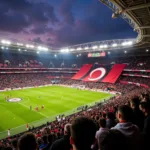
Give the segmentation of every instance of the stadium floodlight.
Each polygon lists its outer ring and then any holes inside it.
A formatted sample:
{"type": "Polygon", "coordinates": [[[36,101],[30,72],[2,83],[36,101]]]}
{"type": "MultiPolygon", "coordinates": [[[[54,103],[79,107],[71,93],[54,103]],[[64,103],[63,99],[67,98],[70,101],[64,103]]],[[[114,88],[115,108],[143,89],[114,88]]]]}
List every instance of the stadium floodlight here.
{"type": "Polygon", "coordinates": [[[18,49],[18,51],[21,51],[21,49],[18,49]]]}
{"type": "Polygon", "coordinates": [[[117,47],[117,43],[115,43],[111,45],[113,46],[111,47],[117,47]]]}
{"type": "Polygon", "coordinates": [[[66,47],[65,52],[69,52],[69,49],[67,48],[66,47]]]}
{"type": "Polygon", "coordinates": [[[109,46],[107,45],[103,45],[103,48],[107,48],[109,46]]]}
{"type": "Polygon", "coordinates": [[[109,54],[110,54],[109,50],[108,53],[109,54]]]}
{"type": "Polygon", "coordinates": [[[41,52],[37,51],[37,55],[38,54],[41,52]]]}
{"type": "Polygon", "coordinates": [[[31,49],[32,48],[36,47],[34,45],[30,45],[31,49]]]}
{"type": "Polygon", "coordinates": [[[127,51],[124,51],[124,53],[127,53],[127,51]]]}
{"type": "Polygon", "coordinates": [[[37,49],[40,50],[41,50],[41,46],[38,46],[37,49]]]}
{"type": "Polygon", "coordinates": [[[1,43],[4,44],[10,45],[12,43],[10,41],[6,40],[1,40],[1,43]]]}
{"type": "Polygon", "coordinates": [[[47,47],[43,47],[44,52],[45,51],[48,51],[48,48],[47,47]]]}
{"type": "Polygon", "coordinates": [[[36,46],[32,45],[28,45],[27,43],[26,47],[29,48],[34,48],[36,46]]]}
{"type": "Polygon", "coordinates": [[[78,50],[82,50],[82,48],[80,47],[78,48],[76,49],[78,50]]]}
{"type": "Polygon", "coordinates": [[[5,44],[6,41],[5,40],[1,40],[1,43],[4,44],[5,44]]]}
{"type": "Polygon", "coordinates": [[[149,49],[147,49],[146,52],[149,52],[149,49]]]}
{"type": "Polygon", "coordinates": [[[95,46],[92,47],[92,49],[97,49],[99,47],[95,45],[95,46]]]}
{"type": "Polygon", "coordinates": [[[57,57],[56,53],[54,56],[55,57],[57,57]]]}
{"type": "Polygon", "coordinates": [[[75,56],[78,57],[78,55],[75,56]]]}
{"type": "Polygon", "coordinates": [[[100,45],[100,48],[104,48],[104,46],[102,45],[100,45]]]}
{"type": "Polygon", "coordinates": [[[38,46],[38,50],[42,51],[43,49],[43,47],[42,46],[38,46]]]}
{"type": "Polygon", "coordinates": [[[27,48],[29,48],[29,45],[26,45],[27,48]]]}
{"type": "Polygon", "coordinates": [[[82,54],[79,54],[80,57],[82,54]]]}
{"type": "Polygon", "coordinates": [[[70,49],[70,51],[74,51],[76,49],[71,48],[73,49],[70,49]]]}
{"type": "Polygon", "coordinates": [[[122,46],[129,46],[133,45],[133,42],[131,41],[127,41],[129,42],[124,42],[123,41],[122,46]]]}
{"type": "Polygon", "coordinates": [[[86,50],[90,48],[88,47],[83,48],[86,50]]]}
{"type": "Polygon", "coordinates": [[[128,45],[133,45],[133,43],[134,42],[130,41],[129,40],[128,45]]]}
{"type": "Polygon", "coordinates": [[[69,52],[69,49],[67,48],[63,49],[60,50],[62,51],[60,52],[65,53],[69,52]]]}
{"type": "Polygon", "coordinates": [[[64,52],[64,49],[59,50],[62,52],[64,52]]]}
{"type": "Polygon", "coordinates": [[[23,46],[23,44],[21,43],[17,43],[18,46],[23,46]]]}
{"type": "Polygon", "coordinates": [[[10,45],[12,43],[9,41],[8,40],[6,44],[10,45]]]}
{"type": "Polygon", "coordinates": [[[127,42],[123,42],[122,45],[123,46],[125,46],[129,44],[127,42]]]}
{"type": "Polygon", "coordinates": [[[38,46],[37,49],[41,51],[48,51],[48,48],[46,47],[38,46]]]}
{"type": "Polygon", "coordinates": [[[8,47],[5,48],[8,50],[8,47]]]}
{"type": "Polygon", "coordinates": [[[1,48],[2,49],[4,49],[3,45],[1,48]]]}

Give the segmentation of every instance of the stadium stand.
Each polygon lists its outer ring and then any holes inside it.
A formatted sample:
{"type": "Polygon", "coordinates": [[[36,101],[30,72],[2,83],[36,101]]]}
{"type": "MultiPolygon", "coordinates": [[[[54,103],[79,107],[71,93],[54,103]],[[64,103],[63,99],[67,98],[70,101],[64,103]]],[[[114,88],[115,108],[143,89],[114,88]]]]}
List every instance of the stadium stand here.
{"type": "MultiPolygon", "coordinates": [[[[48,124],[37,128],[30,128],[30,130],[35,137],[38,142],[38,147],[43,147],[39,149],[50,148],[53,142],[58,140],[59,139],[63,138],[63,133],[65,124],[70,123],[71,123],[73,118],[80,116],[84,116],[92,118],[97,124],[98,126],[99,122],[99,119],[102,118],[106,119],[106,123],[109,124],[110,122],[114,122],[113,125],[109,125],[112,127],[117,123],[115,120],[115,113],[119,106],[125,105],[129,105],[130,107],[129,103],[133,96],[139,97],[138,102],[139,100],[138,104],[142,101],[140,95],[144,93],[147,95],[148,90],[141,86],[141,87],[133,85],[131,85],[121,84],[120,81],[136,82],[145,83],[149,83],[144,79],[146,78],[138,77],[127,77],[121,76],[117,83],[115,84],[107,83],[91,82],[87,82],[79,80],[76,80],[60,79],[59,84],[67,85],[71,85],[75,84],[84,85],[90,89],[94,88],[101,89],[106,91],[108,90],[117,91],[122,93],[122,95],[117,97],[112,98],[109,102],[104,103],[104,104],[99,106],[95,106],[85,111],[84,109],[82,112],[63,118],[61,118],[61,121],[55,120],[57,121],[50,123],[46,123],[48,124]],[[109,120],[106,114],[111,113],[112,117],[111,116],[109,120]],[[45,142],[45,138],[48,142],[45,142]]],[[[33,78],[34,74],[7,74],[7,73],[4,75],[0,75],[1,89],[10,87],[12,88],[30,86],[35,86],[52,83],[51,82],[47,76],[49,76],[49,74],[36,74],[36,78],[33,78]]],[[[20,140],[20,142],[25,138],[28,138],[28,133],[24,135],[24,136],[20,138],[20,136],[24,133],[8,138],[7,139],[1,140],[1,147],[6,148],[13,148],[13,142],[16,140],[20,140]]],[[[146,128],[142,128],[141,131],[148,130],[149,130],[149,128],[146,124],[148,124],[148,122],[146,122],[145,127],[143,121],[142,125],[146,128]]],[[[149,103],[147,104],[149,100],[149,94],[146,99],[146,103],[149,107],[149,103]]],[[[147,133],[144,133],[144,138],[148,139],[147,134],[147,133]]],[[[100,147],[104,144],[102,139],[100,147]]],[[[124,134],[119,132],[114,134],[124,134]]],[[[72,146],[68,144],[68,148],[72,146]]],[[[54,149],[54,146],[52,146],[51,149],[54,149]]],[[[107,133],[105,136],[107,137],[107,133]]],[[[116,136],[118,135],[114,135],[112,136],[116,136]]],[[[96,144],[99,145],[99,143],[96,144]]],[[[144,112],[142,109],[141,110],[144,112]]]]}
{"type": "MultiPolygon", "coordinates": [[[[112,140],[114,144],[117,141],[112,139],[114,136],[117,140],[118,136],[121,144],[127,145],[128,143],[128,139],[134,139],[135,134],[139,134],[136,130],[141,131],[141,135],[137,147],[133,146],[132,145],[132,149],[143,149],[149,147],[148,141],[149,137],[149,103],[150,99],[149,92],[149,88],[150,84],[148,76],[149,76],[149,66],[150,62],[147,60],[145,64],[145,57],[135,57],[136,61],[132,62],[133,57],[129,59],[125,57],[124,60],[118,61],[115,63],[125,64],[126,66],[121,73],[119,77],[115,84],[109,83],[104,83],[100,81],[94,82],[91,81],[77,80],[71,78],[81,69],[75,68],[23,68],[25,67],[17,68],[9,68],[1,67],[0,72],[0,89],[15,88],[19,88],[31,86],[37,86],[50,84],[73,85],[82,85],[90,89],[100,89],[104,91],[116,91],[122,94],[110,99],[110,101],[107,101],[100,105],[93,106],[87,110],[83,109],[81,112],[74,114],[70,116],[64,116],[57,119],[53,122],[48,122],[37,128],[29,127],[30,134],[27,132],[16,135],[0,141],[0,145],[1,149],[14,149],[18,140],[18,147],[21,149],[24,139],[26,143],[29,139],[34,138],[37,142],[39,149],[56,149],[62,144],[69,149],[73,147],[87,146],[83,141],[78,143],[74,142],[74,135],[72,129],[70,133],[73,139],[71,145],[68,137],[65,131],[65,125],[72,122],[76,117],[77,121],[72,123],[76,126],[85,122],[89,123],[89,129],[91,120],[86,119],[91,118],[97,126],[97,132],[99,127],[101,118],[106,121],[106,127],[108,132],[100,132],[99,137],[101,134],[104,138],[102,140],[98,140],[94,143],[92,139],[93,136],[91,132],[91,147],[94,149],[102,149],[110,144],[111,144],[109,139],[107,142],[107,138],[112,140]],[[115,114],[119,108],[120,113],[128,117],[127,111],[123,108],[127,109],[131,108],[134,109],[133,105],[137,105],[132,115],[138,115],[135,113],[139,113],[145,116],[145,122],[144,119],[141,123],[142,118],[137,118],[136,122],[132,117],[129,121],[127,117],[127,124],[123,118],[118,121],[120,115],[116,116],[115,114]],[[130,129],[131,128],[136,127],[131,135],[129,131],[124,132],[124,129],[120,129],[120,125],[122,123],[130,129]],[[137,102],[132,101],[135,96],[137,102]],[[130,134],[130,138],[126,135],[130,134]],[[77,118],[80,117],[87,117],[85,118],[77,118]],[[124,107],[128,105],[129,108],[124,107]],[[141,106],[139,110],[139,105],[141,106]],[[139,119],[140,121],[140,126],[139,123],[139,119]],[[131,106],[131,102],[133,103],[131,106]],[[110,128],[115,127],[112,129],[110,128]]],[[[130,140],[134,142],[129,144],[130,148],[126,147],[126,149],[131,149],[131,144],[135,145],[136,140],[130,140]]],[[[90,68],[87,72],[91,69],[92,65],[86,65],[90,68]]],[[[113,145],[117,150],[117,144],[113,145]]],[[[81,72],[80,77],[84,76],[81,72]]],[[[112,66],[116,65],[109,63],[112,66]]],[[[92,131],[96,134],[95,130],[92,131]]],[[[108,63],[107,60],[108,59],[104,60],[108,63]]],[[[84,64],[82,69],[80,70],[84,69],[84,64]]],[[[102,65],[103,67],[108,65],[102,65]]],[[[87,136],[86,134],[81,136],[87,136]]],[[[98,65],[96,64],[94,67],[98,65]]],[[[87,126],[87,130],[89,130],[87,126]]]]}
{"type": "MultiPolygon", "coordinates": [[[[0,54],[0,90],[8,88],[16,88],[20,87],[45,85],[54,83],[68,86],[69,85],[83,85],[90,89],[100,89],[103,91],[114,91],[121,93],[109,100],[86,109],[86,107],[79,112],[69,116],[59,116],[55,121],[46,123],[36,128],[29,126],[29,130],[23,133],[9,137],[0,141],[0,150],[45,150],[55,150],[59,149],[68,150],[121,150],[119,149],[128,150],[146,150],[150,149],[149,138],[150,140],[150,83],[149,79],[150,73],[150,56],[140,56],[108,57],[100,59],[98,58],[94,58],[88,59],[84,57],[82,60],[78,61],[74,58],[71,62],[67,59],[65,63],[63,59],[38,58],[35,56],[31,56],[23,54],[21,56],[15,53],[10,56],[4,54],[0,54]],[[97,64],[104,66],[113,66],[120,64],[123,66],[115,78],[115,82],[111,83],[104,83],[99,80],[95,82],[82,80],[86,73],[90,73],[92,65],[96,66],[97,64]]],[[[120,14],[114,11],[114,17],[121,15],[121,13],[126,12],[130,17],[136,21],[136,28],[133,30],[138,30],[139,34],[138,41],[146,41],[142,44],[148,45],[149,41],[149,27],[150,23],[149,18],[149,0],[146,1],[142,0],[131,1],[127,0],[119,0],[114,3],[121,8],[120,14]]],[[[109,6],[111,2],[107,0],[100,0],[109,6]]]]}
{"type": "MultiPolygon", "coordinates": [[[[101,117],[105,119],[106,119],[106,123],[113,122],[116,124],[115,117],[115,113],[119,106],[125,105],[129,105],[130,107],[129,103],[133,96],[139,97],[138,99],[137,97],[138,103],[138,104],[145,99],[141,97],[141,94],[146,93],[144,94],[148,96],[145,103],[149,106],[149,98],[150,98],[147,94],[145,88],[140,88],[133,85],[131,86],[125,85],[118,83],[113,87],[110,88],[120,89],[118,90],[123,93],[122,95],[111,99],[110,101],[105,103],[105,104],[99,106],[95,106],[87,111],[83,111],[74,115],[63,118],[61,118],[61,121],[56,120],[55,122],[49,123],[38,128],[33,129],[31,128],[29,129],[35,136],[38,142],[38,146],[41,147],[43,145],[47,146],[48,144],[49,143],[49,148],[51,144],[51,143],[58,139],[62,138],[63,136],[63,132],[65,124],[73,122],[71,120],[76,117],[80,116],[84,116],[92,118],[97,124],[98,125],[99,124],[99,120],[101,117]],[[107,114],[111,112],[112,118],[111,116],[108,120],[107,114]],[[44,141],[45,137],[46,138],[46,142],[49,138],[49,142],[47,143],[44,144],[44,141]]],[[[20,136],[20,133],[19,135],[13,136],[1,141],[1,147],[13,147],[13,142],[14,140],[18,140],[20,136]]],[[[146,132],[143,130],[149,131],[149,129],[148,122],[144,121],[146,122],[141,124],[145,127],[140,130],[146,132]]],[[[97,83],[90,83],[86,83],[86,87],[89,84],[89,87],[94,88],[95,88],[97,83]]],[[[65,82],[67,84],[71,84],[74,82],[82,82],[84,81],[79,81],[72,80],[65,82]]],[[[104,88],[108,88],[108,85],[104,82],[103,85],[99,84],[100,86],[104,88]]],[[[126,114],[126,110],[122,110],[121,112],[126,114]]],[[[124,135],[124,132],[120,128],[119,132],[120,130],[124,135]]],[[[144,138],[148,138],[146,137],[150,135],[144,135],[144,138]]],[[[148,117],[149,112],[145,115],[148,117]]],[[[141,111],[145,112],[142,108],[141,111]]],[[[149,121],[147,117],[146,120],[149,121]]],[[[149,111],[149,107],[147,108],[149,111]]],[[[26,137],[27,136],[28,137],[25,132],[26,137]]],[[[23,138],[22,136],[20,140],[23,138]]],[[[44,149],[44,146],[43,147],[42,149],[44,149]]],[[[132,122],[132,120],[129,121],[132,122]]],[[[128,132],[128,131],[129,130],[125,131],[128,132]]],[[[148,132],[144,133],[147,134],[147,133],[148,132]]],[[[136,110],[135,113],[137,112],[136,110]]],[[[129,127],[130,129],[130,124],[129,127]]]]}

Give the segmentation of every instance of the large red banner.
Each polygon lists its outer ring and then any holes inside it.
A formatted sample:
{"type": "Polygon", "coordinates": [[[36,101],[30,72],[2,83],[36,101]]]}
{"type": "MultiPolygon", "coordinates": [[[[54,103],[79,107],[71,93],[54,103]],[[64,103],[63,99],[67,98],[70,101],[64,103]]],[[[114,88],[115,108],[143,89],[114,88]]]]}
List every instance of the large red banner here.
{"type": "Polygon", "coordinates": [[[115,83],[120,76],[126,65],[127,64],[115,64],[112,68],[111,70],[111,65],[104,65],[96,64],[92,65],[90,64],[86,64],[88,65],[84,65],[80,70],[72,79],[75,79],[80,80],[78,79],[85,81],[98,82],[98,81],[111,83],[115,83]]]}
{"type": "Polygon", "coordinates": [[[102,81],[102,79],[104,79],[110,70],[111,65],[110,67],[110,65],[106,65],[94,64],[90,71],[83,79],[83,81],[89,81],[93,82],[102,81]]]}
{"type": "Polygon", "coordinates": [[[92,67],[94,65],[90,64],[85,64],[79,71],[79,73],[78,71],[76,75],[72,77],[72,79],[79,80],[80,79],[87,74],[92,67]]]}
{"type": "Polygon", "coordinates": [[[115,64],[109,73],[102,81],[102,82],[115,83],[120,76],[122,72],[126,66],[126,64],[115,64]]]}

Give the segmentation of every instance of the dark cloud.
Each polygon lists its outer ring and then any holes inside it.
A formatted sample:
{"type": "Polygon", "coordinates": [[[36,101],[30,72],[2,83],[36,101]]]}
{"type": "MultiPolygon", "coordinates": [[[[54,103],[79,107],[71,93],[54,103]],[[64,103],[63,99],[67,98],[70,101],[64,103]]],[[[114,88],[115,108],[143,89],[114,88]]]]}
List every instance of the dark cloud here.
{"type": "Polygon", "coordinates": [[[43,26],[38,26],[40,27],[35,27],[31,30],[29,30],[33,33],[38,34],[44,34],[47,30],[47,28],[43,26]]]}
{"type": "Polygon", "coordinates": [[[81,0],[76,1],[74,0],[56,0],[49,0],[51,1],[43,0],[0,0],[0,31],[6,32],[11,34],[15,36],[17,34],[21,37],[37,43],[44,44],[44,43],[55,47],[60,47],[77,44],[102,40],[107,40],[111,39],[124,38],[136,37],[136,35],[128,24],[120,18],[116,19],[111,19],[112,11],[104,5],[98,1],[92,0],[86,0],[86,4],[81,0]],[[55,4],[54,6],[53,1],[55,4]]]}
{"type": "Polygon", "coordinates": [[[23,28],[28,27],[30,24],[26,19],[25,17],[17,13],[15,13],[15,16],[9,16],[9,17],[6,15],[0,14],[0,20],[5,20],[1,22],[0,25],[0,29],[1,31],[14,32],[14,33],[17,32],[21,32],[23,28]]]}
{"type": "Polygon", "coordinates": [[[37,34],[42,34],[49,33],[53,32],[53,29],[49,27],[42,25],[44,26],[41,25],[39,26],[37,26],[30,30],[32,33],[37,34]]]}
{"type": "Polygon", "coordinates": [[[120,18],[116,19],[112,19],[111,17],[112,13],[106,6],[104,8],[103,4],[94,1],[89,6],[85,8],[85,17],[82,19],[77,19],[74,25],[70,26],[69,26],[65,24],[60,28],[54,32],[54,33],[56,37],[56,45],[63,46],[78,44],[88,42],[92,42],[96,41],[113,39],[122,38],[127,37],[125,38],[135,37],[136,35],[133,31],[132,33],[132,28],[124,21],[120,18]]]}
{"type": "Polygon", "coordinates": [[[54,24],[59,21],[56,16],[54,12],[54,10],[53,6],[49,5],[51,4],[43,3],[42,2],[40,3],[33,4],[32,9],[27,11],[31,14],[29,15],[31,20],[31,21],[35,22],[42,23],[42,24],[46,22],[47,24],[48,22],[54,24]]]}
{"type": "Polygon", "coordinates": [[[41,39],[42,38],[38,37],[31,40],[30,38],[29,41],[30,41],[41,44],[45,44],[44,43],[41,39]]]}
{"type": "Polygon", "coordinates": [[[51,38],[47,38],[47,42],[50,42],[54,40],[51,38]]]}
{"type": "Polygon", "coordinates": [[[63,0],[61,5],[60,8],[60,12],[63,17],[64,21],[63,19],[64,23],[71,25],[73,25],[75,21],[75,19],[73,15],[72,8],[72,6],[74,2],[73,0],[63,0]]]}
{"type": "Polygon", "coordinates": [[[50,24],[54,24],[59,21],[58,20],[54,12],[54,8],[50,4],[42,2],[36,3],[26,0],[12,0],[14,1],[6,0],[1,0],[0,3],[0,18],[1,22],[0,25],[0,29],[1,31],[16,32],[20,32],[24,30],[24,29],[34,25],[35,26],[41,24],[39,25],[50,24]]]}
{"type": "Polygon", "coordinates": [[[16,0],[1,0],[0,3],[0,5],[6,6],[10,9],[11,9],[18,11],[22,11],[27,9],[25,8],[31,8],[32,7],[32,3],[30,1],[26,0],[18,0],[20,1],[16,0]]]}

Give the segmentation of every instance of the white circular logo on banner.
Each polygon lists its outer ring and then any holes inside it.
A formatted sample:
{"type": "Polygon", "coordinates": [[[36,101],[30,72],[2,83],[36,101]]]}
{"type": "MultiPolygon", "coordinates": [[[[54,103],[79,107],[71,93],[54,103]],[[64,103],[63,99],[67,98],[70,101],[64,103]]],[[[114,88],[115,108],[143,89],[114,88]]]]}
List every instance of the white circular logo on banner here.
{"type": "Polygon", "coordinates": [[[91,72],[89,76],[91,76],[87,79],[91,81],[96,81],[101,79],[103,76],[104,78],[104,76],[106,73],[106,69],[104,68],[99,68],[95,69],[91,72]],[[94,78],[92,78],[92,75],[97,72],[99,72],[100,70],[101,73],[98,77],[94,78]]]}
{"type": "Polygon", "coordinates": [[[18,102],[22,100],[21,98],[11,98],[6,101],[10,102],[18,102]]]}

